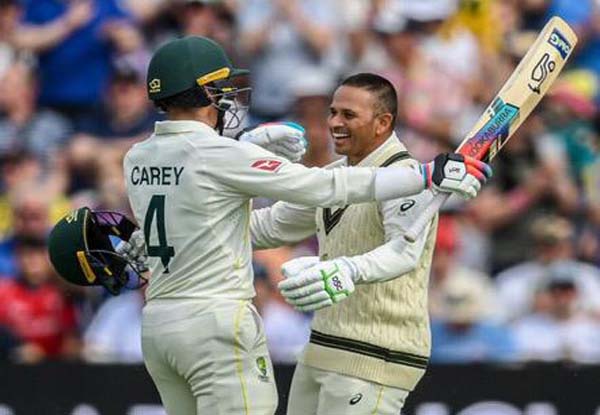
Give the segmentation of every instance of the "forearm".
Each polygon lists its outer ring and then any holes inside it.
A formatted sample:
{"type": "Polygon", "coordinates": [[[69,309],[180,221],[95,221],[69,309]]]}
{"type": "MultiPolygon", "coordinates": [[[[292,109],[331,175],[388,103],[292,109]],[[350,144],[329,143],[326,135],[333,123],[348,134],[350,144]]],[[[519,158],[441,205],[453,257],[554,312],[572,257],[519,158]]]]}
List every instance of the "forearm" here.
{"type": "Polygon", "coordinates": [[[421,174],[410,167],[400,167],[396,168],[375,169],[367,168],[339,168],[331,170],[331,182],[323,181],[320,185],[307,187],[300,195],[306,200],[298,200],[293,202],[319,206],[344,206],[348,204],[389,200],[413,195],[425,190],[425,183],[421,174]]]}
{"type": "Polygon", "coordinates": [[[20,49],[24,49],[39,53],[49,49],[53,47],[65,39],[73,32],[74,28],[70,25],[66,19],[60,19],[41,26],[23,26],[16,30],[13,40],[14,46],[20,49]]]}
{"type": "Polygon", "coordinates": [[[379,212],[384,230],[386,243],[371,251],[351,258],[358,268],[359,279],[357,283],[365,283],[386,281],[413,271],[419,262],[430,231],[431,224],[422,232],[414,243],[407,244],[404,239],[404,235],[425,208],[430,204],[434,194],[429,190],[408,198],[385,201],[379,204],[379,212]]]}
{"type": "Polygon", "coordinates": [[[274,205],[267,208],[255,210],[251,212],[250,228],[252,243],[254,249],[261,249],[274,248],[279,246],[292,244],[301,241],[314,234],[316,230],[315,217],[315,209],[313,208],[281,202],[279,202],[274,205]]]}
{"type": "Polygon", "coordinates": [[[417,267],[433,222],[426,226],[426,228],[417,241],[413,243],[407,243],[402,236],[396,237],[385,244],[375,249],[364,254],[351,257],[348,258],[358,268],[358,276],[354,283],[361,284],[384,282],[399,277],[412,271],[417,267]]]}
{"type": "Polygon", "coordinates": [[[236,148],[236,163],[217,158],[209,165],[222,165],[218,172],[203,170],[206,175],[214,175],[215,179],[251,197],[260,196],[307,206],[327,207],[386,200],[397,199],[418,194],[429,188],[439,191],[456,193],[465,198],[471,198],[476,195],[482,184],[491,174],[491,169],[484,163],[455,154],[441,154],[432,162],[425,165],[415,162],[405,166],[379,168],[367,167],[345,167],[335,163],[331,169],[307,168],[299,164],[292,163],[251,143],[231,142],[236,148]],[[446,174],[446,169],[452,173],[446,174]]]}
{"type": "MultiPolygon", "coordinates": [[[[239,143],[238,163],[224,166],[215,177],[220,180],[253,197],[260,196],[301,205],[326,207],[333,206],[343,206],[354,203],[360,203],[397,198],[418,193],[425,188],[426,182],[418,167],[390,167],[383,169],[363,167],[340,167],[329,169],[309,168],[290,162],[249,143],[239,143]]],[[[207,170],[207,174],[214,173],[207,170]]]]}

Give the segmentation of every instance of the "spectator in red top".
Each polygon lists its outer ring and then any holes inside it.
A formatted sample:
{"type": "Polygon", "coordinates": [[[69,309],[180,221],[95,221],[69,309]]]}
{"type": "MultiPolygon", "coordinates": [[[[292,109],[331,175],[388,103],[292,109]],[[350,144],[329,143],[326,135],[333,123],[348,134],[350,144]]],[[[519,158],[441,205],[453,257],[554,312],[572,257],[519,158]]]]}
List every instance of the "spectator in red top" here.
{"type": "Polygon", "coordinates": [[[53,272],[47,256],[47,249],[45,240],[37,238],[19,238],[16,242],[17,262],[20,270],[19,277],[11,280],[7,279],[0,281],[0,324],[12,333],[21,343],[15,354],[17,360],[28,363],[34,363],[47,359],[56,359],[76,356],[78,343],[75,333],[76,324],[75,309],[63,296],[53,281],[53,272]]]}

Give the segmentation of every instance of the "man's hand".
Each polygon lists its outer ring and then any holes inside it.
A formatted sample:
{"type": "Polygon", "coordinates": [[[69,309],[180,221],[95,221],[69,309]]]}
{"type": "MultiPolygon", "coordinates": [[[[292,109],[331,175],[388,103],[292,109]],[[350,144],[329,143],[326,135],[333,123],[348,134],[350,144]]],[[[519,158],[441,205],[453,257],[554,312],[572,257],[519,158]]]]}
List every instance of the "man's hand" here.
{"type": "Polygon", "coordinates": [[[142,230],[135,230],[128,241],[121,241],[115,249],[116,252],[124,256],[129,262],[133,263],[139,272],[142,273],[148,271],[146,246],[142,230]]]}
{"type": "Polygon", "coordinates": [[[304,136],[305,132],[304,128],[299,124],[292,122],[275,122],[262,124],[250,130],[242,132],[238,137],[239,141],[252,143],[272,152],[277,155],[284,157],[293,162],[299,161],[306,152],[307,142],[304,136]]]}
{"type": "Polygon", "coordinates": [[[286,301],[299,310],[306,312],[320,309],[342,301],[355,291],[354,280],[358,279],[358,270],[349,258],[342,257],[328,261],[319,261],[318,257],[302,257],[286,262],[282,267],[282,274],[287,278],[277,285],[286,301]]]}
{"type": "Polygon", "coordinates": [[[422,165],[422,170],[426,188],[431,188],[440,192],[447,192],[456,193],[466,199],[474,198],[478,193],[481,187],[492,175],[492,168],[487,164],[471,157],[456,153],[444,153],[437,156],[432,162],[422,165]]]}

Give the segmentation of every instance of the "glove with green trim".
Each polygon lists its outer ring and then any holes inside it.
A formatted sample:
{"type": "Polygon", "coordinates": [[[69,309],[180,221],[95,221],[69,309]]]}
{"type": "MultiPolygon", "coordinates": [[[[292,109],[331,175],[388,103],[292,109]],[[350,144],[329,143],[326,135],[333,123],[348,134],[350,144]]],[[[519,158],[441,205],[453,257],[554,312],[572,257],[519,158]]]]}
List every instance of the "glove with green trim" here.
{"type": "Polygon", "coordinates": [[[278,287],[286,301],[300,311],[314,311],[342,301],[351,295],[355,289],[354,281],[358,278],[358,270],[355,264],[348,258],[342,257],[326,261],[319,261],[319,257],[302,257],[286,262],[282,267],[282,273],[286,279],[279,283],[278,287]]]}

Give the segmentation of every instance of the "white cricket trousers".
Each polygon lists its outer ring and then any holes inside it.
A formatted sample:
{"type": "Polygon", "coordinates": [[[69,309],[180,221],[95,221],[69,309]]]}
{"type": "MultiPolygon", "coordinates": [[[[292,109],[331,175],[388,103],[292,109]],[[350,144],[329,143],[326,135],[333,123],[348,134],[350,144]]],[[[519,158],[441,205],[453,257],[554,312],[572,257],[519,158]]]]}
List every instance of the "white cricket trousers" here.
{"type": "Polygon", "coordinates": [[[150,301],[143,309],[142,332],[142,347],[145,365],[155,384],[168,415],[274,415],[277,405],[277,393],[271,361],[268,354],[262,321],[253,305],[248,301],[222,300],[187,300],[163,299],[150,301]]]}
{"type": "Polygon", "coordinates": [[[329,371],[325,371],[298,363],[293,376],[288,402],[287,415],[399,415],[409,393],[408,391],[329,371]]]}

